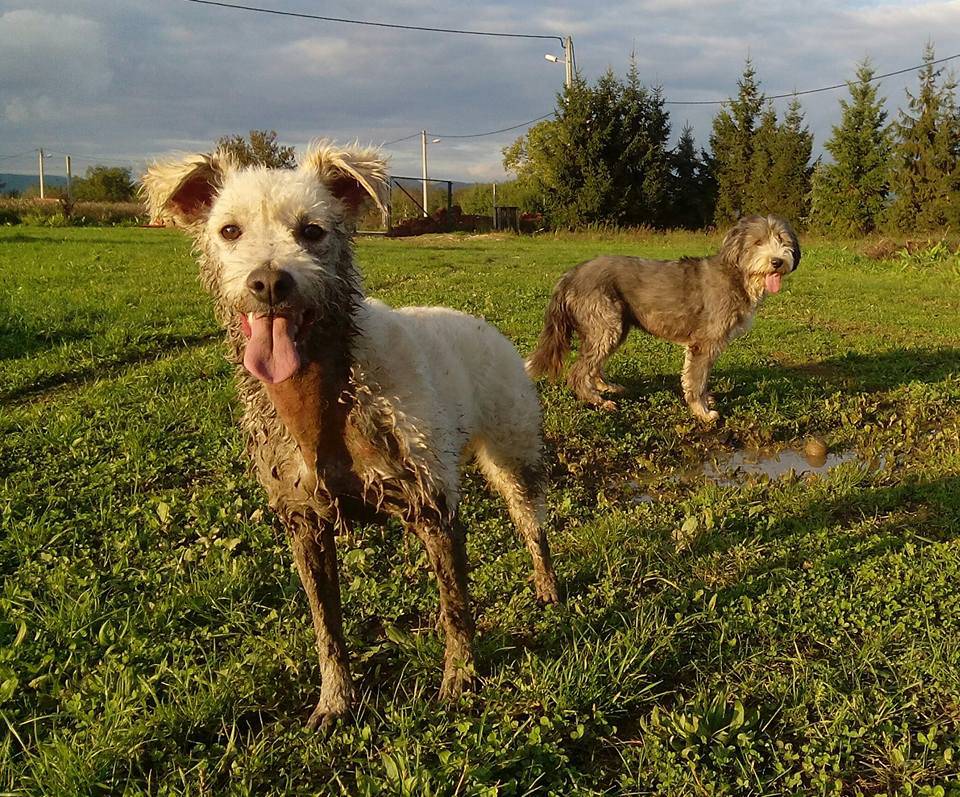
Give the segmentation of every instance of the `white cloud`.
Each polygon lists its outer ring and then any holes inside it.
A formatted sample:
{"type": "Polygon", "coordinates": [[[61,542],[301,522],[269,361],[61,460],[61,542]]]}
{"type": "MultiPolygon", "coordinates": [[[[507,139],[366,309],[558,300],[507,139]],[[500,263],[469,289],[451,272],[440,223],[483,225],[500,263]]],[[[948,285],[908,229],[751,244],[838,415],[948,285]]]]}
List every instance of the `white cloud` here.
{"type": "Polygon", "coordinates": [[[106,46],[99,22],[70,14],[55,14],[27,9],[18,9],[0,14],[0,85],[7,91],[20,91],[36,86],[57,90],[57,95],[76,90],[90,95],[106,90],[110,83],[112,75],[106,59],[106,46]]]}
{"type": "MultiPolygon", "coordinates": [[[[178,2],[116,0],[12,0],[21,7],[0,14],[0,155],[41,146],[78,153],[139,157],[172,149],[204,149],[221,135],[257,128],[276,129],[284,140],[298,145],[319,134],[375,142],[400,138],[425,128],[447,134],[472,133],[505,127],[552,111],[564,70],[542,60],[545,52],[559,53],[559,42],[446,35],[280,18],[178,2]]],[[[441,5],[423,0],[402,5],[372,0],[359,11],[353,2],[330,0],[319,13],[407,24],[574,36],[579,69],[591,81],[609,67],[623,75],[633,50],[644,83],[662,85],[668,100],[724,99],[733,93],[748,53],[768,94],[829,84],[853,77],[856,63],[869,54],[880,73],[920,63],[924,42],[933,37],[941,57],[957,49],[952,31],[960,30],[960,3],[897,1],[875,4],[811,1],[803,6],[778,1],[749,7],[720,0],[624,0],[586,5],[579,0],[538,3],[527,0],[494,0],[481,6],[459,0],[441,5]]],[[[500,177],[500,150],[523,131],[511,131],[500,135],[438,145],[431,150],[431,173],[438,177],[488,179],[500,177]]],[[[802,98],[809,123],[820,147],[839,116],[838,91],[802,98]]],[[[694,125],[698,144],[705,147],[716,106],[668,105],[675,134],[687,119],[694,125]]],[[[417,173],[420,146],[416,138],[390,147],[398,173],[417,173]]],[[[880,92],[895,106],[915,77],[885,80],[880,92]]],[[[295,0],[270,0],[268,7],[303,10],[295,0]]]]}

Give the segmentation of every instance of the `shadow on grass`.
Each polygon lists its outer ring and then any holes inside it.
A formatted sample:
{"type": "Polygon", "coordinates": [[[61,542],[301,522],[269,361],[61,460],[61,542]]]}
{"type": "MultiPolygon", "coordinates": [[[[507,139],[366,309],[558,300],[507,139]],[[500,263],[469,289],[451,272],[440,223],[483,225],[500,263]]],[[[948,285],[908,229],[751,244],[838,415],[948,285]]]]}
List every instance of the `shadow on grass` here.
{"type": "MultiPolygon", "coordinates": [[[[743,368],[724,368],[722,364],[712,372],[711,383],[719,378],[728,379],[734,384],[733,390],[726,394],[726,398],[748,396],[759,382],[786,382],[788,390],[799,390],[808,385],[817,383],[848,393],[876,392],[892,389],[911,382],[935,383],[960,372],[960,349],[947,347],[932,349],[894,349],[883,352],[864,354],[851,352],[835,357],[798,365],[784,365],[773,363],[768,366],[743,368]]],[[[617,374],[616,378],[627,388],[626,398],[633,399],[661,391],[680,393],[679,374],[655,374],[650,376],[636,377],[617,374]]]]}
{"type": "Polygon", "coordinates": [[[68,326],[50,331],[35,328],[16,319],[0,319],[0,360],[12,360],[27,357],[37,352],[66,343],[72,343],[90,339],[97,334],[94,328],[100,319],[94,316],[84,326],[68,326]]]}
{"type": "Polygon", "coordinates": [[[210,333],[191,335],[171,335],[159,336],[149,341],[151,347],[144,349],[138,349],[115,355],[109,356],[89,365],[39,377],[26,385],[5,391],[0,391],[0,401],[13,403],[34,398],[49,391],[69,385],[80,384],[99,379],[116,377],[118,369],[122,370],[167,356],[205,345],[223,337],[219,331],[210,333]]]}
{"type": "MultiPolygon", "coordinates": [[[[0,237],[0,245],[9,244],[44,244],[48,245],[68,242],[74,244],[109,245],[130,245],[138,247],[145,246],[169,246],[171,241],[159,239],[153,240],[143,237],[113,238],[90,238],[86,237],[72,238],[56,238],[56,232],[58,228],[52,228],[50,234],[45,236],[30,235],[18,233],[13,235],[0,237]]],[[[78,230],[85,229],[81,227],[60,228],[60,229],[78,230]]]]}
{"type": "MultiPolygon", "coordinates": [[[[920,551],[927,546],[951,541],[960,538],[960,476],[948,476],[930,481],[907,482],[887,487],[865,489],[829,502],[814,500],[797,512],[784,518],[759,535],[763,543],[796,538],[797,544],[778,557],[764,557],[761,563],[740,574],[738,582],[720,591],[724,603],[743,595],[755,596],[763,593],[781,574],[800,571],[817,563],[831,570],[847,570],[873,557],[901,550],[910,544],[920,551]],[[810,535],[809,531],[857,522],[866,518],[882,518],[878,525],[870,529],[867,538],[842,528],[826,541],[820,536],[810,535]]],[[[701,560],[712,553],[729,551],[732,540],[727,534],[722,539],[701,541],[696,546],[696,559],[701,560]]],[[[743,536],[740,529],[732,535],[738,540],[743,536]]]]}

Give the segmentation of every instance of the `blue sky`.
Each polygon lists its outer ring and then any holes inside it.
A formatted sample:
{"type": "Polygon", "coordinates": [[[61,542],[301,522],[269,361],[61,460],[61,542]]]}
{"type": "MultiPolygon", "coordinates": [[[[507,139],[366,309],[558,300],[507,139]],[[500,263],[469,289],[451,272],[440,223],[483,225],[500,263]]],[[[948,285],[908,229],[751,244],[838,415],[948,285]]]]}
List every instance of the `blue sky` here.
{"type": "MultiPolygon", "coordinates": [[[[496,130],[552,111],[564,69],[543,59],[546,52],[560,53],[559,43],[414,32],[310,21],[206,7],[182,0],[0,0],[0,172],[27,172],[34,168],[36,147],[73,154],[77,173],[96,162],[128,164],[138,171],[145,160],[168,152],[206,150],[218,136],[258,128],[276,129],[284,142],[300,146],[317,135],[381,144],[428,128],[434,137],[496,130]]],[[[591,81],[609,67],[623,75],[633,51],[645,83],[662,85],[668,101],[721,100],[733,94],[748,54],[768,95],[812,88],[852,78],[857,62],[868,55],[880,73],[920,63],[925,42],[932,40],[940,58],[960,52],[960,2],[806,3],[743,4],[710,0],[649,0],[626,2],[463,2],[349,3],[342,0],[246,0],[246,4],[291,11],[417,25],[574,36],[578,68],[591,81]]],[[[447,139],[430,146],[430,176],[464,180],[502,179],[501,150],[523,130],[483,138],[447,139]]],[[[841,90],[802,99],[818,150],[838,119],[841,90]]],[[[689,120],[700,145],[705,146],[716,107],[670,105],[674,134],[689,120]]],[[[419,174],[419,139],[388,146],[395,174],[419,174]]],[[[880,90],[893,114],[916,76],[884,80],[880,90]]],[[[52,173],[64,171],[59,153],[48,164],[52,173]]]]}

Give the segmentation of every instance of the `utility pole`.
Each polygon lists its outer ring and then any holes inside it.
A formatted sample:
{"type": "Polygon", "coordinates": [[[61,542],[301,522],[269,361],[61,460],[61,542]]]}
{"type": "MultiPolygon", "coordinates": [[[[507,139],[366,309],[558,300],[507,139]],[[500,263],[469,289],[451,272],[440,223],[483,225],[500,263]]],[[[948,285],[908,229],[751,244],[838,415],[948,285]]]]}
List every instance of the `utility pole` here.
{"type": "Polygon", "coordinates": [[[38,149],[39,155],[39,197],[41,200],[45,198],[44,175],[44,153],[42,148],[38,149]]]}
{"type": "Polygon", "coordinates": [[[563,63],[565,66],[565,86],[568,91],[572,88],[576,73],[576,68],[573,41],[571,36],[560,38],[564,52],[564,56],[562,59],[553,54],[545,54],[545,59],[552,63],[563,63]]]}
{"type": "Polygon", "coordinates": [[[65,155],[66,175],[67,182],[66,185],[66,195],[68,201],[72,199],[72,172],[71,155],[65,155]]]}
{"type": "Polygon", "coordinates": [[[422,130],[421,138],[422,160],[422,208],[424,217],[428,217],[428,181],[427,150],[427,130],[422,130]]]}

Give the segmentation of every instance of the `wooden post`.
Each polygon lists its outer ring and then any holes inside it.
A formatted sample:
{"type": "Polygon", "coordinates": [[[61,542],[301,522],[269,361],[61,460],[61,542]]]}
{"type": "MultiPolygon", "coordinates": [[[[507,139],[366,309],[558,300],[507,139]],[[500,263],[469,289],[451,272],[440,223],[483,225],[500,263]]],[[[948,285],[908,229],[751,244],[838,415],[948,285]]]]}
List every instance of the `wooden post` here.
{"type": "Polygon", "coordinates": [[[393,184],[393,178],[389,177],[388,184],[389,188],[386,206],[383,216],[383,221],[386,233],[390,232],[392,225],[392,206],[393,184]]]}
{"type": "Polygon", "coordinates": [[[66,186],[66,195],[68,201],[72,199],[72,171],[71,158],[70,154],[65,156],[66,176],[67,181],[66,186]]]}
{"type": "Polygon", "coordinates": [[[38,152],[39,152],[39,197],[41,200],[45,198],[44,175],[44,153],[41,147],[38,152]]]}

